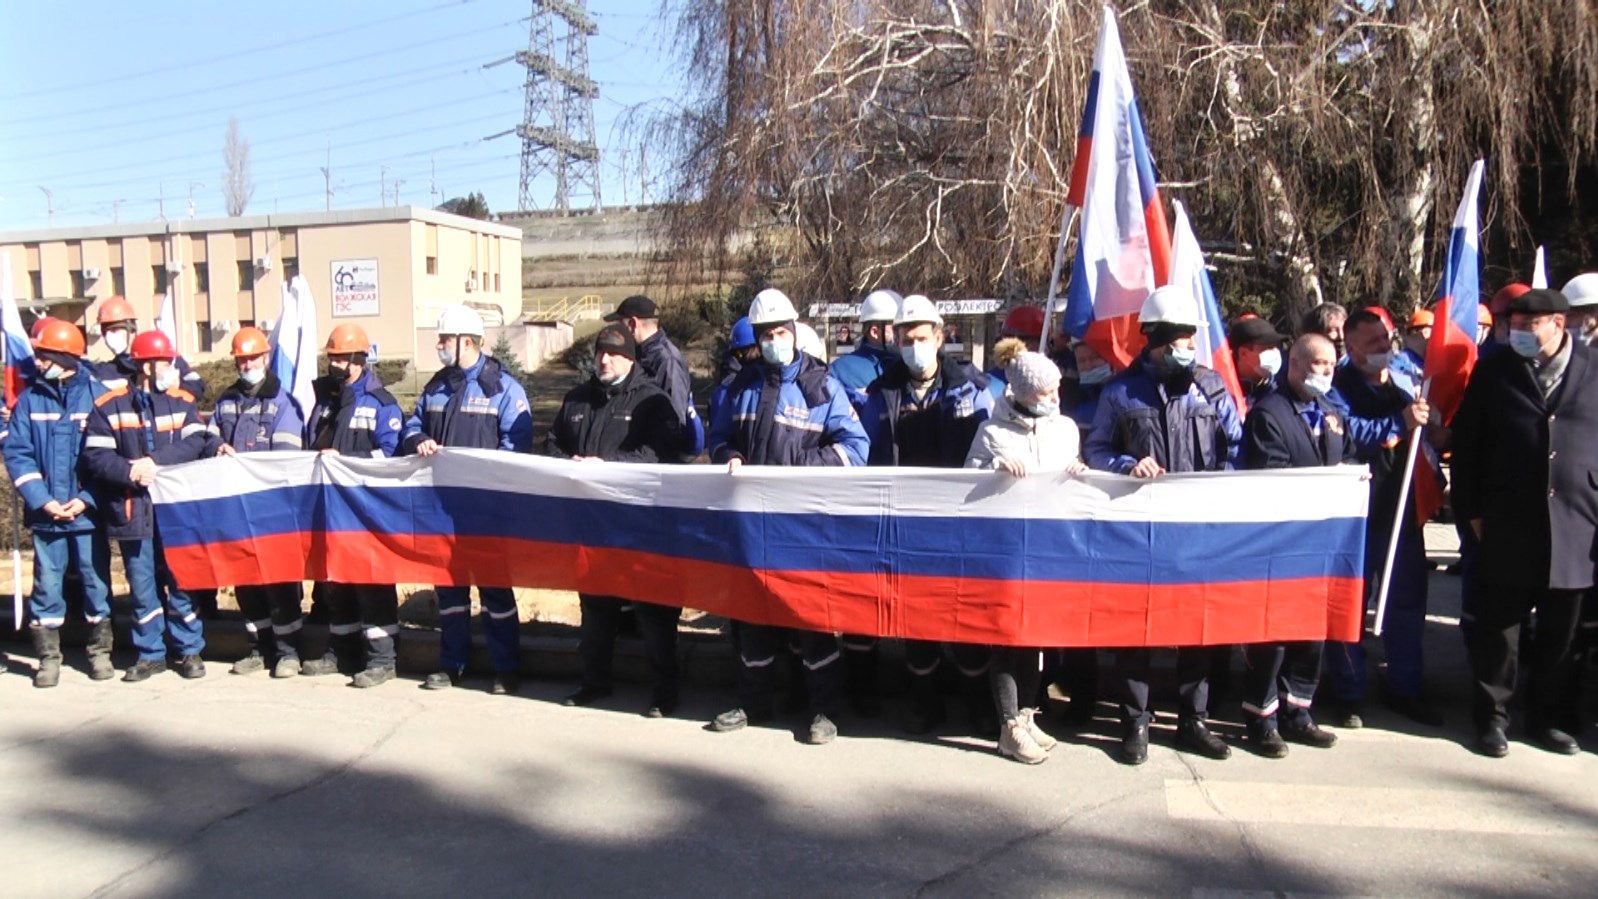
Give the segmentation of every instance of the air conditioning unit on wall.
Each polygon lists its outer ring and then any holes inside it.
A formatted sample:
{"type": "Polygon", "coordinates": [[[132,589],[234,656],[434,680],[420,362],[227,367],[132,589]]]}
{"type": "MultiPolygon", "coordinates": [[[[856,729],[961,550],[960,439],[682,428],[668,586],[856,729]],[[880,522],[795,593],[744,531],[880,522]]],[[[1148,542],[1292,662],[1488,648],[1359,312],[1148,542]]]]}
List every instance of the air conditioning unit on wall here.
{"type": "Polygon", "coordinates": [[[478,280],[473,276],[472,278],[468,278],[465,284],[465,291],[469,293],[474,292],[478,289],[478,280]]]}
{"type": "Polygon", "coordinates": [[[166,263],[166,272],[173,274],[177,274],[183,272],[183,265],[181,262],[173,260],[166,263]]]}
{"type": "Polygon", "coordinates": [[[254,261],[254,266],[257,270],[265,272],[271,271],[273,266],[271,257],[267,256],[257,257],[254,261]]]}
{"type": "Polygon", "coordinates": [[[97,281],[101,276],[101,270],[98,268],[85,268],[83,271],[83,277],[85,281],[97,281]]]}

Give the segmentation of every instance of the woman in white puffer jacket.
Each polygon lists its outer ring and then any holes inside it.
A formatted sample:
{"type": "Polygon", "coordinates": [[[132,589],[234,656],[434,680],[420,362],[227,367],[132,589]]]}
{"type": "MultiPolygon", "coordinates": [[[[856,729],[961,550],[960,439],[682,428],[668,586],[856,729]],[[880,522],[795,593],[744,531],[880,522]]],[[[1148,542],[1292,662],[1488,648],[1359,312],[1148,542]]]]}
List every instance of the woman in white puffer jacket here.
{"type": "MultiPolygon", "coordinates": [[[[1060,372],[1053,362],[1040,353],[1028,352],[1021,341],[1007,338],[995,347],[995,359],[1006,371],[1009,392],[997,401],[991,417],[982,424],[967,455],[966,467],[998,470],[1019,478],[1036,471],[1063,471],[1074,474],[1087,470],[1080,460],[1081,442],[1077,423],[1060,411],[1060,372]]],[[[1020,697],[1032,698],[1038,694],[1042,658],[1040,649],[995,646],[990,667],[990,683],[1002,723],[998,748],[1002,755],[1032,765],[1045,761],[1056,742],[1035,723],[1036,709],[1019,707],[1020,697]]]]}

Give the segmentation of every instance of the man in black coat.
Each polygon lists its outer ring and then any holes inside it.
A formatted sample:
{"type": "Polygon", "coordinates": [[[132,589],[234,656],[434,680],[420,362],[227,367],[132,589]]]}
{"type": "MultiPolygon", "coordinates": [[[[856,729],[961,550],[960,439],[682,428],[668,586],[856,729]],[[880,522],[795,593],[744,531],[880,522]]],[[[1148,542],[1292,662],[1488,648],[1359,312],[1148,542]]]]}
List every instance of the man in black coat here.
{"type": "MultiPolygon", "coordinates": [[[[681,443],[681,423],[667,395],[649,379],[636,361],[637,346],[631,332],[621,324],[611,324],[599,332],[595,344],[595,375],[567,393],[546,440],[548,454],[581,461],[648,463],[677,460],[681,443]]],[[[612,654],[623,606],[630,601],[621,598],[581,594],[580,652],[583,665],[582,684],[563,701],[568,706],[587,706],[612,694],[612,654]]],[[[678,701],[676,638],[681,609],[632,601],[655,683],[647,717],[670,716],[678,701]]]]}
{"type": "Polygon", "coordinates": [[[1578,752],[1577,742],[1562,729],[1575,714],[1572,646],[1583,603],[1594,587],[1594,549],[1598,526],[1598,395],[1598,361],[1590,349],[1564,331],[1568,299],[1556,291],[1541,289],[1522,294],[1510,303],[1510,347],[1478,363],[1453,422],[1453,507],[1481,541],[1475,564],[1474,625],[1470,646],[1475,678],[1474,714],[1480,752],[1496,758],[1507,754],[1507,704],[1515,689],[1520,626],[1530,613],[1536,614],[1526,700],[1528,734],[1546,749],[1563,755],[1578,752]]]}
{"type": "MultiPolygon", "coordinates": [[[[1322,335],[1305,334],[1291,347],[1285,380],[1259,398],[1249,412],[1244,431],[1244,467],[1253,470],[1333,466],[1343,463],[1354,452],[1340,417],[1324,398],[1331,390],[1338,355],[1334,344],[1322,335]]],[[[1324,641],[1299,642],[1251,644],[1244,649],[1248,667],[1243,704],[1249,742],[1259,754],[1272,758],[1286,757],[1289,741],[1326,749],[1336,742],[1335,736],[1321,729],[1310,716],[1311,702],[1320,681],[1324,641]]]]}

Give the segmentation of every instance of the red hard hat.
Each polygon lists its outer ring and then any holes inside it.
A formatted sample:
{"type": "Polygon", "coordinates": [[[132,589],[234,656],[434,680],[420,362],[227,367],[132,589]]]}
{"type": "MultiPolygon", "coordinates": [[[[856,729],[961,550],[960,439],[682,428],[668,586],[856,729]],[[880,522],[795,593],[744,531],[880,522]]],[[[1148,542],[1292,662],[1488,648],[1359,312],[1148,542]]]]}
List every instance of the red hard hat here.
{"type": "Polygon", "coordinates": [[[261,356],[271,350],[267,335],[259,329],[252,326],[246,326],[238,331],[233,338],[231,346],[231,353],[234,358],[261,356]]]}
{"type": "Polygon", "coordinates": [[[32,345],[35,350],[46,350],[59,352],[81,357],[86,351],[86,342],[83,334],[76,326],[68,322],[47,317],[41,319],[35,324],[32,345]]]}
{"type": "Polygon", "coordinates": [[[1512,301],[1531,290],[1530,286],[1522,283],[1512,282],[1502,287],[1493,297],[1490,303],[1490,312],[1496,316],[1504,314],[1512,301]]]}
{"type": "Polygon", "coordinates": [[[1376,315],[1383,322],[1389,334],[1396,329],[1389,313],[1384,307],[1378,305],[1365,306],[1363,311],[1376,315]]]}
{"type": "Polygon", "coordinates": [[[165,333],[158,330],[151,330],[137,334],[132,342],[130,355],[133,360],[139,362],[161,360],[173,360],[177,355],[171,340],[165,333]]]}
{"type": "Polygon", "coordinates": [[[136,320],[137,315],[131,303],[122,296],[112,296],[101,303],[97,313],[97,322],[103,326],[109,323],[136,320]]]}
{"type": "Polygon", "coordinates": [[[1025,305],[1012,308],[1005,318],[1001,332],[1003,336],[1013,336],[1040,339],[1044,325],[1044,310],[1038,306],[1025,305]]]}

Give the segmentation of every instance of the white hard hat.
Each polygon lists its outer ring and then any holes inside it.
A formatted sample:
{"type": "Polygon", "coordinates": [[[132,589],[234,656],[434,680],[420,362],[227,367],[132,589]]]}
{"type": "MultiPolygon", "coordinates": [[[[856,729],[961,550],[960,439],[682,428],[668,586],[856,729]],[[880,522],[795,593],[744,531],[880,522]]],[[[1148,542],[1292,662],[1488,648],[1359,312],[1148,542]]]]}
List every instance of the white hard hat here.
{"type": "Polygon", "coordinates": [[[828,361],[825,343],[813,327],[803,322],[797,322],[796,327],[796,347],[798,351],[806,353],[824,363],[828,361]]]}
{"type": "Polygon", "coordinates": [[[798,319],[798,313],[789,298],[782,292],[774,288],[766,288],[758,293],[751,304],[748,316],[751,325],[758,330],[762,327],[794,321],[798,319]]]}
{"type": "Polygon", "coordinates": [[[1571,308],[1580,308],[1594,306],[1598,306],[1598,273],[1585,273],[1576,276],[1565,284],[1561,291],[1567,299],[1571,308]]]}
{"type": "Polygon", "coordinates": [[[1199,315],[1198,304],[1188,291],[1174,285],[1166,285],[1151,292],[1142,305],[1139,315],[1140,323],[1144,325],[1162,323],[1195,328],[1199,327],[1199,315]]]}
{"type": "Polygon", "coordinates": [[[911,324],[930,323],[941,327],[944,322],[934,303],[923,295],[913,294],[903,299],[894,322],[896,326],[911,324]]]}
{"type": "Polygon", "coordinates": [[[476,337],[480,339],[485,335],[481,316],[474,310],[463,305],[445,307],[440,315],[436,329],[438,335],[460,335],[476,337]]]}
{"type": "Polygon", "coordinates": [[[859,319],[862,323],[881,322],[892,322],[896,320],[903,297],[893,290],[880,289],[870,293],[861,304],[859,312],[859,319]]]}

